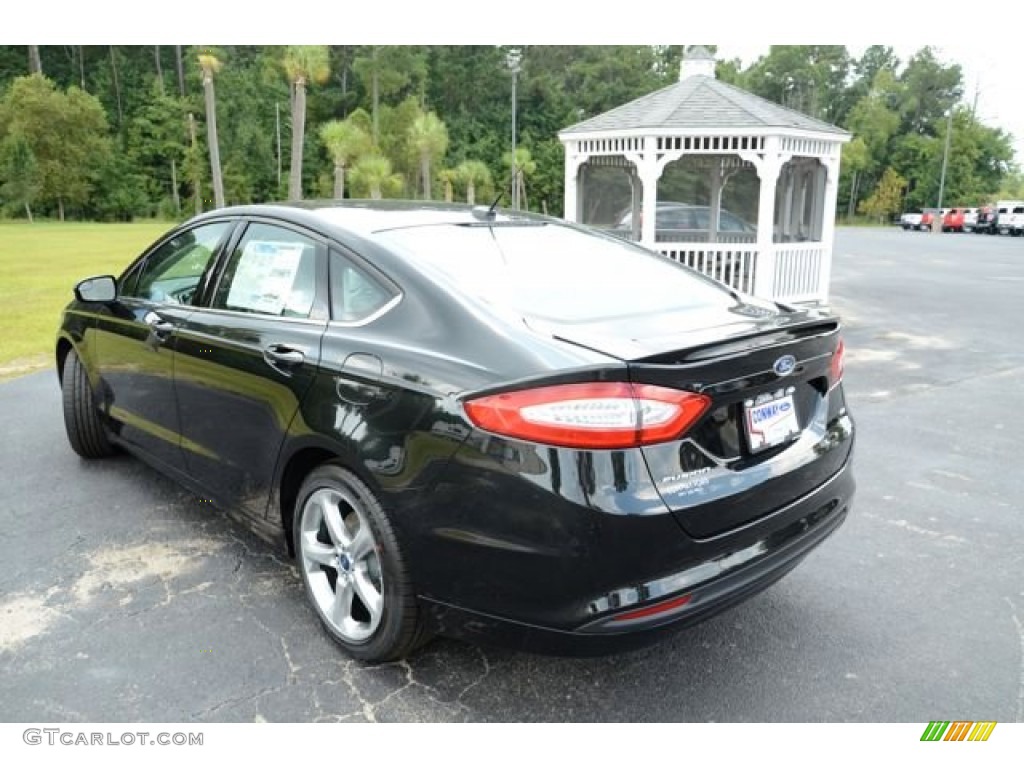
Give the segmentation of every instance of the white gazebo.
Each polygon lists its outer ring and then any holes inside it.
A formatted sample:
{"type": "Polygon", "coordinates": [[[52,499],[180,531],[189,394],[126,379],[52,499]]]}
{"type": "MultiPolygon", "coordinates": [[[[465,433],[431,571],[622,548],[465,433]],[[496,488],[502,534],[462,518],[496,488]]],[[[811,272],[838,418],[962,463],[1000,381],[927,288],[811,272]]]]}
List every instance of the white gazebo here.
{"type": "Polygon", "coordinates": [[[797,302],[827,302],[830,275],[841,146],[852,137],[846,131],[715,80],[715,58],[698,45],[682,61],[679,82],[561,131],[559,137],[565,148],[565,219],[609,230],[702,271],[736,289],[765,298],[797,302]]]}

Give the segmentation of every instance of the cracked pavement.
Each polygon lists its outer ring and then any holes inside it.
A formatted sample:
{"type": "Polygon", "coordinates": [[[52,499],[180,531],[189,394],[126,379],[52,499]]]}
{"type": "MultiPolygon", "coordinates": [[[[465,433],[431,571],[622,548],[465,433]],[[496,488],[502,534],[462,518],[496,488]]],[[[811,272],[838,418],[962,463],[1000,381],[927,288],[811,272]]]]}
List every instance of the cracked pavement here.
{"type": "Polygon", "coordinates": [[[126,455],[94,464],[81,462],[66,445],[55,373],[47,371],[0,383],[2,493],[0,503],[0,719],[7,722],[404,721],[915,721],[958,719],[1010,721],[1024,719],[1024,526],[1020,436],[1024,431],[1024,413],[1014,398],[1024,392],[1024,350],[1016,335],[1024,323],[1024,248],[1017,238],[840,229],[833,275],[834,304],[847,321],[847,394],[859,426],[856,467],[859,494],[848,523],[779,584],[735,609],[643,651],[596,659],[546,658],[438,639],[406,662],[371,667],[349,659],[322,633],[291,561],[218,511],[126,455]]]}

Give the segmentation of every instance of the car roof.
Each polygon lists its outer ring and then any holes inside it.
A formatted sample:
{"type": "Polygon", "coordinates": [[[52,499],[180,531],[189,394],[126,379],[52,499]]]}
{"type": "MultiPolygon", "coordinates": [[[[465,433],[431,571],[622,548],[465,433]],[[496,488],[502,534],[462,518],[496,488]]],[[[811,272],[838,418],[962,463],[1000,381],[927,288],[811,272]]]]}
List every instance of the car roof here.
{"type": "MultiPolygon", "coordinates": [[[[243,216],[265,216],[294,221],[328,230],[338,229],[364,236],[387,230],[409,227],[481,223],[486,220],[487,205],[474,206],[458,203],[433,203],[428,201],[326,200],[312,200],[292,203],[271,203],[228,207],[205,213],[194,221],[226,215],[243,216]]],[[[542,215],[495,208],[494,221],[499,223],[523,220],[555,221],[542,215]]]]}

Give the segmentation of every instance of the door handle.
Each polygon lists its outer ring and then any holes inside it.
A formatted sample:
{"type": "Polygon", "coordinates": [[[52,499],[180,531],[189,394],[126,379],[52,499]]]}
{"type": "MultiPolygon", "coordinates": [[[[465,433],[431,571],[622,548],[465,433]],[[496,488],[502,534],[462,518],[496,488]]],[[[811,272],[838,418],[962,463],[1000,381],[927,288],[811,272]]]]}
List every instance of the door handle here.
{"type": "Polygon", "coordinates": [[[304,354],[300,351],[284,345],[278,344],[274,344],[264,349],[264,358],[268,364],[274,367],[294,367],[302,364],[305,358],[304,354]]]}
{"type": "Polygon", "coordinates": [[[176,329],[176,324],[170,321],[165,320],[160,316],[154,312],[148,312],[144,318],[144,322],[148,325],[152,333],[157,339],[162,340],[176,329]]]}

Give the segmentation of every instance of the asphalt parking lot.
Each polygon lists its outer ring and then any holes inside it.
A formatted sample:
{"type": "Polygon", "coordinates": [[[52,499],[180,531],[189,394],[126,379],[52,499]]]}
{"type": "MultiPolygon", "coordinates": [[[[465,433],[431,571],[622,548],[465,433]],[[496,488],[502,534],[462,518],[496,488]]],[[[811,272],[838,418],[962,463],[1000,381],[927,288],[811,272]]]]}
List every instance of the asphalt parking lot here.
{"type": "Polygon", "coordinates": [[[301,593],[297,571],[275,550],[190,494],[128,457],[86,465],[71,452],[64,436],[56,376],[51,370],[0,383],[2,493],[0,504],[0,721],[118,722],[259,721],[837,721],[1024,720],[1024,343],[1024,238],[846,229],[838,231],[832,302],[847,322],[847,396],[859,427],[856,464],[858,495],[848,523],[779,584],[737,608],[642,652],[587,660],[545,658],[438,639],[406,663],[370,667],[349,660],[326,638],[301,593]]]}

